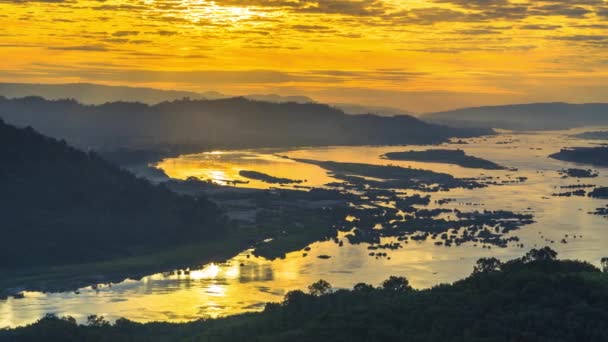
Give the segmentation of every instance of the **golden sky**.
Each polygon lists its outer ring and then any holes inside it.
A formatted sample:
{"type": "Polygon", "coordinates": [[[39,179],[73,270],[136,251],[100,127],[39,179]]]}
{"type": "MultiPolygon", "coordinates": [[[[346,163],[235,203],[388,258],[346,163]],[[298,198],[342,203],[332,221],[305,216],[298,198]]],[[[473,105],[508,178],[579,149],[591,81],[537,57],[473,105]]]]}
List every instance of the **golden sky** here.
{"type": "Polygon", "coordinates": [[[416,112],[431,111],[475,105],[541,101],[608,102],[608,1],[600,0],[232,0],[139,0],[133,1],[105,0],[0,0],[0,81],[52,83],[79,82],[144,86],[195,91],[218,91],[229,94],[274,93],[284,95],[306,95],[320,101],[392,106],[416,112]]]}

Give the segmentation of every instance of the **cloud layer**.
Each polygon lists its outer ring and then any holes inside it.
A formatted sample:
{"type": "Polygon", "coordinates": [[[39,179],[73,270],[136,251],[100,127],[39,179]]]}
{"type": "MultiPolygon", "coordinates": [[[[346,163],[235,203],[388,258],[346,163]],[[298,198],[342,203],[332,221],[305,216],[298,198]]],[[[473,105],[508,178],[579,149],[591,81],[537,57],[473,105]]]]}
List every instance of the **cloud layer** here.
{"type": "Polygon", "coordinates": [[[406,94],[412,110],[433,110],[437,107],[524,100],[600,101],[605,94],[600,90],[608,75],[608,2],[603,0],[428,0],[415,1],[385,0],[117,0],[0,0],[1,36],[0,57],[5,62],[0,68],[0,80],[43,82],[82,81],[167,87],[200,91],[217,90],[229,93],[272,92],[313,95],[332,102],[369,102],[375,104],[404,105],[396,94],[406,94]],[[444,98],[447,103],[422,100],[417,105],[413,96],[423,94],[444,98]],[[382,103],[378,93],[386,94],[386,103],[382,103]]]}

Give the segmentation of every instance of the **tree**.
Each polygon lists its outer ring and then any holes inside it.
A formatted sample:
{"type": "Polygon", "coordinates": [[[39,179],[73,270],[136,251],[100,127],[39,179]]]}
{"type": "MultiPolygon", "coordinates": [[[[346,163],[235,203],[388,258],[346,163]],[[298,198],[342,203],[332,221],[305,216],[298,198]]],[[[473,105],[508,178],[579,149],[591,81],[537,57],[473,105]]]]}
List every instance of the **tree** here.
{"type": "Polygon", "coordinates": [[[601,259],[601,263],[602,269],[603,272],[608,273],[608,257],[605,257],[601,259]]]}
{"type": "Polygon", "coordinates": [[[405,277],[401,277],[391,276],[381,284],[381,287],[386,290],[397,292],[406,292],[412,290],[411,285],[410,287],[409,282],[405,277]]]}
{"type": "Polygon", "coordinates": [[[358,283],[353,287],[353,291],[363,293],[371,293],[374,289],[374,287],[372,285],[364,283],[358,283]]]}
{"type": "Polygon", "coordinates": [[[557,252],[555,251],[549,247],[544,247],[540,249],[533,249],[526,254],[523,259],[525,262],[536,261],[551,261],[556,260],[557,256],[557,252]]]}
{"type": "Polygon", "coordinates": [[[107,327],[111,325],[108,321],[107,322],[103,316],[93,315],[91,315],[87,317],[87,325],[91,327],[107,327]]]}
{"type": "Polygon", "coordinates": [[[492,257],[490,258],[483,258],[479,259],[474,267],[473,274],[488,273],[497,271],[501,271],[500,270],[502,266],[502,262],[496,258],[492,257]]]}
{"type": "Polygon", "coordinates": [[[304,304],[308,299],[309,295],[305,294],[303,291],[299,290],[293,290],[295,291],[291,291],[286,294],[284,299],[283,304],[287,306],[299,306],[304,304]]]}
{"type": "Polygon", "coordinates": [[[317,296],[321,296],[330,293],[332,289],[332,287],[330,283],[322,279],[308,286],[309,293],[312,295],[317,296]]]}

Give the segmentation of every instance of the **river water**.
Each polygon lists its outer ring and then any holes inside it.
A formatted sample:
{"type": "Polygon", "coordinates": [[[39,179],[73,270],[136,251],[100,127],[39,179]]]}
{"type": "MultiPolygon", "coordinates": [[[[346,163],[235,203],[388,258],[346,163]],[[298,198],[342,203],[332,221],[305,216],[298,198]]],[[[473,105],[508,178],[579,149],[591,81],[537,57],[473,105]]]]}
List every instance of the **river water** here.
{"type": "MultiPolygon", "coordinates": [[[[536,222],[512,233],[520,238],[525,247],[483,248],[467,243],[457,247],[436,246],[432,240],[407,244],[404,248],[390,251],[391,259],[369,257],[367,244],[339,246],[331,241],[313,243],[307,257],[303,257],[301,251],[290,253],[284,259],[268,260],[251,256],[249,251],[244,251],[225,263],[202,265],[187,275],[171,273],[149,275],[138,281],[128,280],[118,284],[82,289],[77,292],[45,294],[36,292],[25,292],[25,298],[0,301],[0,327],[21,326],[35,321],[47,313],[72,316],[81,322],[90,314],[102,315],[111,320],[122,317],[141,322],[158,321],[180,322],[209,317],[216,317],[263,309],[264,303],[281,300],[287,291],[301,289],[320,279],[328,280],[334,287],[349,288],[360,281],[376,285],[391,275],[405,275],[417,289],[454,281],[470,274],[476,260],[481,257],[495,256],[504,260],[521,256],[530,248],[548,245],[559,252],[559,257],[585,260],[597,264],[602,257],[608,256],[608,218],[589,214],[597,208],[606,206],[608,201],[581,197],[553,197],[552,193],[570,191],[556,187],[586,183],[608,187],[608,169],[592,167],[599,172],[599,177],[588,179],[564,178],[556,171],[569,167],[592,168],[547,158],[564,147],[591,146],[599,142],[570,138],[571,134],[600,128],[595,127],[566,131],[515,134],[507,131],[493,137],[466,139],[467,144],[425,147],[418,146],[346,147],[305,148],[289,150],[219,151],[183,156],[164,160],[158,164],[170,177],[185,179],[190,176],[212,180],[221,184],[233,180],[248,181],[238,175],[240,170],[251,170],[266,173],[276,177],[305,180],[302,186],[321,186],[334,180],[326,171],[315,165],[299,163],[283,157],[406,166],[448,173],[458,177],[494,176],[506,180],[521,176],[529,178],[526,182],[471,190],[460,189],[430,194],[433,200],[456,199],[443,207],[465,210],[506,210],[533,214],[536,222]],[[379,157],[388,151],[423,150],[428,148],[459,148],[474,156],[490,160],[519,171],[487,171],[435,163],[388,161],[379,157]],[[318,255],[329,255],[332,259],[319,259],[318,255]]],[[[238,187],[269,188],[268,184],[258,181],[251,181],[238,187]]]]}

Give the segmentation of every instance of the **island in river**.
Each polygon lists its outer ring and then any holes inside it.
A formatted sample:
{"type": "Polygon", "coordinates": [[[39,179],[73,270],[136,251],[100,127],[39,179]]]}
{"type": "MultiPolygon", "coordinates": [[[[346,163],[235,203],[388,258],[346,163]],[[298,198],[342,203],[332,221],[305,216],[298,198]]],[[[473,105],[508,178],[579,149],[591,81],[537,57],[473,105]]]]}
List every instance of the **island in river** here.
{"type": "Polygon", "coordinates": [[[302,180],[298,180],[286,178],[275,177],[262,172],[246,170],[240,170],[239,175],[245,178],[256,180],[271,184],[299,184],[305,182],[302,180]]]}
{"type": "Polygon", "coordinates": [[[459,149],[455,150],[443,149],[430,149],[432,150],[418,151],[414,151],[394,152],[386,153],[383,157],[390,160],[426,162],[452,164],[467,168],[473,168],[491,170],[505,170],[507,168],[485,159],[467,155],[464,151],[459,149]]]}
{"type": "Polygon", "coordinates": [[[550,155],[550,157],[559,160],[593,165],[598,166],[608,166],[608,147],[575,147],[573,148],[569,148],[561,149],[560,152],[550,155]]]}

